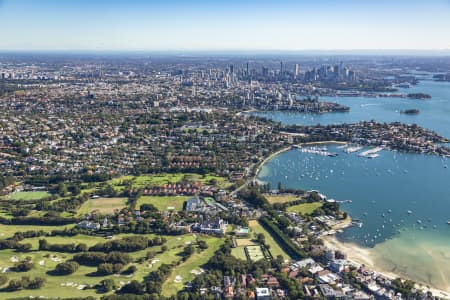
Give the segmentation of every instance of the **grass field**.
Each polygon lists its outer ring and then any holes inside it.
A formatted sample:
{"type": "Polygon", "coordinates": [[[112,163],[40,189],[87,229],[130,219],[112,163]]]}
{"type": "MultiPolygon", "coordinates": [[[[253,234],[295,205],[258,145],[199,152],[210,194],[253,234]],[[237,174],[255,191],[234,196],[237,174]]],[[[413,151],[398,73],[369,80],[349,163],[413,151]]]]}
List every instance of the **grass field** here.
{"type": "Polygon", "coordinates": [[[271,233],[267,232],[257,220],[252,220],[250,221],[249,222],[249,226],[255,234],[256,233],[262,233],[264,234],[266,243],[270,246],[269,250],[274,258],[275,258],[279,255],[280,255],[285,259],[291,259],[291,257],[286,253],[283,250],[280,246],[273,238],[270,234],[271,233]]]}
{"type": "Polygon", "coordinates": [[[255,261],[262,260],[260,259],[265,259],[261,246],[257,245],[253,245],[255,246],[246,246],[245,249],[246,249],[245,251],[247,252],[250,259],[250,260],[255,261]]]}
{"type": "Polygon", "coordinates": [[[27,231],[34,230],[32,231],[41,230],[48,232],[50,232],[53,230],[62,230],[65,228],[69,228],[67,229],[74,227],[74,225],[52,226],[48,226],[26,225],[6,225],[0,224],[0,239],[4,239],[13,236],[15,232],[22,231],[22,232],[27,231]]]}
{"type": "Polygon", "coordinates": [[[239,246],[237,247],[232,249],[231,254],[235,257],[242,260],[247,261],[247,257],[245,253],[245,247],[243,246],[239,246]]]}
{"type": "Polygon", "coordinates": [[[193,272],[200,271],[199,268],[207,262],[211,256],[213,256],[215,251],[219,248],[223,241],[222,239],[214,237],[207,237],[206,241],[209,247],[205,250],[200,253],[195,252],[187,261],[175,267],[173,271],[169,277],[164,283],[162,287],[162,296],[170,296],[175,294],[184,287],[186,283],[194,279],[195,275],[193,272]],[[175,281],[175,280],[177,277],[181,277],[180,283],[175,281]]]}
{"type": "Polygon", "coordinates": [[[270,204],[281,203],[286,203],[295,200],[299,199],[300,197],[296,195],[292,194],[282,194],[278,195],[264,195],[270,204]]]}
{"type": "Polygon", "coordinates": [[[110,185],[116,192],[120,193],[126,190],[127,186],[130,186],[135,189],[140,189],[148,187],[162,186],[166,184],[180,183],[184,181],[189,182],[200,182],[204,185],[210,185],[212,184],[222,189],[226,189],[233,184],[226,177],[222,177],[211,174],[202,175],[191,173],[174,173],[172,174],[164,173],[158,174],[148,174],[137,176],[130,176],[130,175],[118,177],[105,182],[85,183],[81,184],[81,193],[86,193],[93,194],[102,189],[107,185],[110,185]]]}
{"type": "MultiPolygon", "coordinates": [[[[22,242],[30,242],[33,246],[32,251],[25,253],[20,253],[8,249],[0,251],[0,265],[1,271],[14,265],[13,259],[21,260],[30,256],[35,265],[32,270],[22,273],[11,272],[7,273],[8,280],[21,278],[21,276],[44,277],[47,281],[44,287],[38,290],[25,290],[13,292],[0,292],[0,299],[23,297],[46,297],[50,298],[83,297],[92,296],[99,299],[103,294],[99,294],[93,289],[79,290],[79,286],[98,284],[102,279],[111,278],[118,284],[124,284],[132,280],[142,281],[144,277],[164,263],[168,264],[181,260],[180,252],[187,243],[194,243],[198,238],[208,242],[209,248],[200,254],[195,253],[184,263],[174,268],[175,276],[164,285],[170,290],[163,290],[167,293],[174,293],[183,287],[186,282],[192,280],[195,276],[191,271],[196,270],[210,258],[222,243],[223,239],[207,236],[198,236],[193,233],[180,236],[165,236],[167,240],[165,244],[169,249],[163,253],[159,253],[161,246],[152,247],[145,250],[130,253],[134,260],[145,258],[147,251],[153,251],[157,253],[155,257],[149,260],[145,260],[141,263],[132,262],[138,270],[132,275],[91,276],[97,268],[81,266],[75,273],[67,276],[56,276],[48,275],[47,272],[53,270],[57,263],[71,259],[72,254],[43,251],[37,251],[39,238],[26,239],[22,242]],[[176,275],[183,276],[183,280],[180,284],[173,281],[176,275]],[[73,283],[78,286],[66,286],[73,283]]],[[[80,235],[72,237],[45,237],[49,243],[86,243],[89,247],[99,242],[105,242],[104,238],[80,235]]],[[[9,226],[14,228],[5,228],[5,225],[0,225],[0,232],[7,232],[9,236],[18,231],[30,230],[32,226],[9,226]]],[[[34,226],[33,230],[53,228],[48,227],[34,226]]],[[[118,239],[128,235],[115,235],[114,239],[118,239]]],[[[151,238],[156,235],[150,234],[145,236],[151,238]]]]}
{"type": "Polygon", "coordinates": [[[9,199],[14,200],[37,200],[51,196],[51,194],[46,191],[33,191],[29,192],[13,192],[10,196],[9,194],[9,199]]]}
{"type": "Polygon", "coordinates": [[[183,209],[183,205],[185,201],[192,197],[186,196],[143,196],[138,199],[136,207],[138,208],[143,204],[152,204],[161,211],[167,211],[169,207],[173,207],[175,211],[180,211],[183,209]]]}
{"type": "Polygon", "coordinates": [[[129,176],[125,176],[113,179],[107,182],[116,187],[121,185],[125,181],[131,181],[133,188],[140,188],[156,186],[160,186],[171,183],[178,183],[183,181],[194,182],[200,182],[203,184],[209,184],[214,181],[217,186],[221,188],[226,188],[231,185],[227,178],[217,176],[210,174],[202,175],[190,173],[175,173],[167,174],[164,173],[160,174],[151,174],[136,176],[137,177],[129,176]]]}
{"type": "MultiPolygon", "coordinates": [[[[82,235],[78,235],[69,237],[53,236],[40,237],[25,239],[24,242],[32,244],[32,250],[38,250],[39,242],[40,239],[45,239],[51,244],[69,244],[74,243],[76,244],[83,243],[90,247],[98,243],[105,243],[105,238],[101,237],[82,235]]],[[[114,238],[120,238],[118,235],[114,238]]]]}
{"type": "MultiPolygon", "coordinates": [[[[167,246],[168,250],[163,253],[158,253],[154,258],[147,260],[137,265],[137,271],[132,278],[140,281],[152,271],[157,270],[161,264],[171,264],[181,259],[180,253],[182,252],[184,246],[190,243],[194,243],[198,237],[194,234],[187,234],[180,236],[166,236],[167,242],[163,245],[167,246]]],[[[129,254],[134,258],[137,259],[146,255],[147,249],[142,251],[134,252],[129,254]]],[[[161,248],[161,246],[151,247],[151,251],[159,251],[161,248]]],[[[206,240],[209,238],[207,237],[201,238],[206,240]]],[[[155,235],[153,235],[146,235],[151,237],[155,235]]]]}
{"type": "Polygon", "coordinates": [[[81,206],[78,211],[78,215],[83,215],[89,213],[93,211],[97,211],[103,214],[113,214],[116,209],[120,209],[126,206],[127,198],[99,198],[97,199],[90,199],[81,206]]]}
{"type": "Polygon", "coordinates": [[[240,246],[244,246],[255,245],[255,242],[251,239],[236,239],[236,243],[238,247],[240,246]]]}
{"type": "Polygon", "coordinates": [[[312,213],[313,211],[322,206],[322,203],[318,202],[315,202],[311,203],[305,203],[289,207],[287,209],[288,212],[294,212],[299,213],[304,215],[308,215],[312,213]]]}
{"type": "Polygon", "coordinates": [[[97,296],[94,289],[88,290],[80,290],[77,285],[93,285],[99,283],[103,278],[98,277],[86,276],[88,274],[94,272],[96,268],[82,266],[73,274],[69,276],[50,276],[45,273],[54,269],[59,260],[64,261],[72,257],[72,255],[51,253],[45,251],[25,253],[18,253],[13,250],[8,249],[0,251],[0,267],[3,269],[14,265],[13,258],[22,260],[29,256],[34,263],[34,268],[27,272],[11,272],[7,273],[8,280],[14,279],[18,279],[22,276],[29,276],[33,278],[38,276],[47,279],[44,288],[37,290],[24,290],[12,292],[0,292],[0,298],[3,299],[21,297],[47,297],[51,298],[58,297],[66,297],[70,295],[72,297],[93,296],[97,296]],[[73,287],[61,286],[68,282],[76,283],[77,287],[73,287]],[[45,257],[50,253],[53,257],[45,257]]]}

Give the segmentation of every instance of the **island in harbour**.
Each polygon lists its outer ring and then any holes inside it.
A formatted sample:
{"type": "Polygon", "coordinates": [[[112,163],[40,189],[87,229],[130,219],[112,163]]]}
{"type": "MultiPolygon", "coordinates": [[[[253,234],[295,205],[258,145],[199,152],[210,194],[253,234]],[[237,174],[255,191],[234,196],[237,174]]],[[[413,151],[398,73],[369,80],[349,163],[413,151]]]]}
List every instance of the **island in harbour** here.
{"type": "Polygon", "coordinates": [[[407,97],[411,99],[420,99],[422,100],[431,99],[431,95],[424,93],[410,93],[406,95],[408,96],[407,97]]]}
{"type": "Polygon", "coordinates": [[[420,110],[416,109],[408,109],[400,111],[400,113],[405,114],[412,115],[416,115],[420,113],[420,110]]]}

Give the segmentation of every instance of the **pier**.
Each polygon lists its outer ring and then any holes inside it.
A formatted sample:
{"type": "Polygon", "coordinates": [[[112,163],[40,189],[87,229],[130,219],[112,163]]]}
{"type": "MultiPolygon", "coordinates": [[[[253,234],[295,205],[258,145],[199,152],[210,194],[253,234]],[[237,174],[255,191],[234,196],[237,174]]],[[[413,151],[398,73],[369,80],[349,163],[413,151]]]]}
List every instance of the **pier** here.
{"type": "Polygon", "coordinates": [[[358,155],[361,157],[374,158],[379,156],[378,152],[382,151],[385,148],[381,147],[376,147],[371,149],[370,149],[363,152],[358,155]]]}
{"type": "Polygon", "coordinates": [[[360,151],[360,150],[364,148],[361,146],[350,146],[348,147],[343,150],[346,153],[350,153],[348,154],[360,151]]]}
{"type": "Polygon", "coordinates": [[[313,147],[307,148],[298,147],[299,150],[303,153],[309,153],[316,154],[321,156],[325,156],[334,157],[338,155],[337,153],[327,151],[327,149],[323,147],[321,148],[317,147],[313,147]]]}

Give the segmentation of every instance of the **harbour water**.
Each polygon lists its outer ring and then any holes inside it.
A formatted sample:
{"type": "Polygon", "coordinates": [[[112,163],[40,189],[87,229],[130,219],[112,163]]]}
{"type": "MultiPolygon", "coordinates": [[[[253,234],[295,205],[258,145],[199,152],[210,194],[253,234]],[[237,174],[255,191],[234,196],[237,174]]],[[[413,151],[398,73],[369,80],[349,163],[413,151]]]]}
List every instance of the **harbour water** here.
{"type": "MultiPolygon", "coordinates": [[[[368,147],[348,154],[336,145],[327,145],[327,151],[338,153],[336,157],[323,156],[293,149],[277,156],[263,166],[258,176],[259,180],[269,182],[275,188],[279,181],[284,186],[308,190],[313,189],[319,190],[331,198],[342,200],[349,199],[353,202],[342,204],[342,208],[364,224],[360,227],[350,227],[336,237],[342,241],[354,243],[367,249],[378,268],[404,276],[450,292],[450,227],[447,223],[450,219],[450,159],[434,156],[402,153],[385,150],[378,152],[379,156],[369,159],[358,155],[368,147]]],[[[333,100],[351,107],[351,112],[316,115],[309,115],[282,113],[265,113],[266,116],[285,123],[310,124],[322,123],[323,124],[351,122],[373,119],[384,122],[399,121],[407,123],[415,123],[433,130],[446,137],[450,137],[450,83],[424,81],[405,92],[423,92],[432,95],[432,100],[416,100],[389,98],[337,98],[333,100]],[[409,108],[418,108],[422,112],[418,115],[403,115],[398,112],[409,108]]]]}
{"type": "Polygon", "coordinates": [[[415,123],[423,127],[437,131],[440,134],[450,138],[450,82],[421,81],[419,84],[408,89],[400,89],[399,92],[410,93],[424,92],[432,95],[432,99],[428,100],[416,100],[404,98],[378,98],[356,97],[321,97],[319,100],[324,101],[336,102],[350,107],[350,112],[343,112],[319,114],[304,114],[284,112],[260,112],[254,114],[262,116],[287,124],[302,124],[306,125],[327,124],[353,123],[364,120],[375,120],[381,122],[391,122],[398,121],[404,123],[415,123]],[[419,109],[420,113],[416,115],[401,114],[400,111],[407,109],[419,109]]]}

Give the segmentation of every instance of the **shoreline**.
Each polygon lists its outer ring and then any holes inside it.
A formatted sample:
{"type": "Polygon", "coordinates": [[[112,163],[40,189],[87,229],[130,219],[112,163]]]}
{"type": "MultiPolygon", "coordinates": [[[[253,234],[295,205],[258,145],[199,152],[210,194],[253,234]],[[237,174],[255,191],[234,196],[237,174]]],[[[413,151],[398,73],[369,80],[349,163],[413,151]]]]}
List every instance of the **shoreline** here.
{"type": "Polygon", "coordinates": [[[371,254],[369,249],[360,246],[355,243],[349,242],[343,242],[338,240],[335,234],[324,236],[320,237],[324,242],[325,246],[333,250],[338,250],[342,252],[348,257],[345,259],[357,265],[363,265],[373,271],[383,276],[392,280],[398,278],[405,279],[409,279],[413,280],[416,284],[416,288],[422,290],[426,292],[428,291],[432,292],[434,296],[446,299],[450,299],[450,291],[444,290],[430,286],[432,285],[423,282],[419,282],[408,277],[409,276],[399,275],[393,272],[377,267],[376,264],[375,259],[373,254],[371,254]]]}
{"type": "MultiPolygon", "coordinates": [[[[387,278],[393,280],[397,278],[406,279],[412,279],[407,276],[398,274],[387,270],[384,270],[376,266],[374,255],[370,253],[370,250],[353,243],[344,242],[337,240],[336,233],[319,237],[323,240],[326,247],[335,250],[339,250],[346,254],[348,261],[358,265],[363,265],[375,272],[382,275],[387,278]]],[[[293,145],[279,150],[266,157],[258,166],[253,177],[253,181],[258,182],[257,177],[262,168],[269,160],[282,153],[292,149],[296,146],[330,144],[346,145],[349,142],[333,141],[326,141],[310,142],[293,145]]],[[[416,288],[420,289],[426,292],[430,292],[435,296],[445,299],[450,299],[450,290],[448,291],[433,287],[428,283],[412,280],[416,283],[416,288]]],[[[352,217],[348,214],[349,218],[332,227],[333,231],[344,230],[351,226],[352,217]]]]}
{"type": "Polygon", "coordinates": [[[252,179],[253,182],[258,182],[257,177],[262,168],[268,161],[282,153],[291,150],[293,147],[293,145],[290,145],[290,146],[283,148],[271,154],[260,162],[256,169],[252,179]]]}
{"type": "Polygon", "coordinates": [[[331,140],[332,141],[325,141],[309,142],[297,144],[294,144],[287,147],[281,149],[275,152],[274,152],[267,157],[262,160],[259,164],[255,171],[255,173],[253,177],[253,182],[258,182],[257,177],[262,168],[268,161],[282,153],[290,150],[297,146],[298,147],[300,147],[306,145],[308,146],[313,145],[333,144],[344,145],[348,144],[348,142],[331,140]]]}

